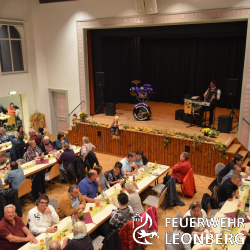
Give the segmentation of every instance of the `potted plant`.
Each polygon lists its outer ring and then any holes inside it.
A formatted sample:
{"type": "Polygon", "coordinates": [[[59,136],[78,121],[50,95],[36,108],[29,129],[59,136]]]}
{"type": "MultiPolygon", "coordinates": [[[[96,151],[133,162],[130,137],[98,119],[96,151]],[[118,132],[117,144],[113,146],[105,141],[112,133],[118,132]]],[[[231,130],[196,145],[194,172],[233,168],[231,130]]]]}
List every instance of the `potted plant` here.
{"type": "Polygon", "coordinates": [[[210,130],[208,134],[209,134],[209,137],[214,138],[215,138],[221,133],[219,131],[211,130],[210,130]]]}
{"type": "Polygon", "coordinates": [[[86,122],[86,120],[88,116],[86,113],[80,112],[79,111],[79,116],[81,120],[81,122],[86,122]]]}
{"type": "Polygon", "coordinates": [[[203,136],[208,136],[210,131],[212,130],[209,128],[205,128],[201,130],[203,131],[201,132],[205,135],[203,136]]]}

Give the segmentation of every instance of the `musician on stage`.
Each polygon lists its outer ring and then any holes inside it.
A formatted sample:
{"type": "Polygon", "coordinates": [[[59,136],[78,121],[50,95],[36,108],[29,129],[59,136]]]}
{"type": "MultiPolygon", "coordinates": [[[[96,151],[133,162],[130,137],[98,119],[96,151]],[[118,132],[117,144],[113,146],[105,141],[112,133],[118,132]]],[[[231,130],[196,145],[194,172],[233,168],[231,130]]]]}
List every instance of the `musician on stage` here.
{"type": "Polygon", "coordinates": [[[210,127],[213,123],[213,113],[216,106],[216,102],[220,99],[221,94],[221,90],[216,87],[216,82],[217,81],[213,80],[210,82],[210,86],[204,94],[204,101],[206,102],[210,102],[210,107],[204,106],[203,105],[200,111],[201,118],[203,119],[204,111],[208,108],[210,114],[209,119],[209,125],[210,127]]]}

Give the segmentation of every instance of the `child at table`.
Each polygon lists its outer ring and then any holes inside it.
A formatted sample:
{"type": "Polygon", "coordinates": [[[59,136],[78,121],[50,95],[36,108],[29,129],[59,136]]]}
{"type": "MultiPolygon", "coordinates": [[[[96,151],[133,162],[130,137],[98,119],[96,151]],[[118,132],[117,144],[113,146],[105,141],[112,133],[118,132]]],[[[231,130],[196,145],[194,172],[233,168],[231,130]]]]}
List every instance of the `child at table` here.
{"type": "Polygon", "coordinates": [[[101,186],[103,191],[108,190],[106,189],[110,188],[110,185],[105,177],[102,172],[102,167],[99,165],[95,165],[93,169],[97,171],[97,174],[100,179],[101,186]]]}

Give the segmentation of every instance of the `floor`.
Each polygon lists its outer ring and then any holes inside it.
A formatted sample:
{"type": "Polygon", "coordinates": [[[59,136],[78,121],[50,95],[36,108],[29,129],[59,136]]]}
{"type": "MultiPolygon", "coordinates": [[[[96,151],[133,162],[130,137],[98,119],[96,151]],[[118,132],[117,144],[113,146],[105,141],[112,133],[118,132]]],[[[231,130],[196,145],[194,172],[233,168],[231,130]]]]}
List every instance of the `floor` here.
{"type": "MultiPolygon", "coordinates": [[[[169,208],[165,211],[161,208],[158,209],[159,226],[158,235],[159,233],[159,238],[150,239],[151,242],[155,243],[155,245],[148,246],[146,249],[151,250],[155,249],[156,246],[158,250],[165,250],[164,240],[165,232],[173,227],[165,228],[165,218],[168,217],[172,218],[178,213],[185,214],[188,210],[189,206],[192,202],[197,200],[201,201],[203,194],[207,193],[211,194],[211,192],[207,189],[208,185],[212,182],[213,178],[197,175],[195,175],[195,179],[197,191],[193,198],[186,198],[184,200],[180,191],[177,186],[177,191],[180,197],[185,203],[186,205],[182,207],[176,206],[178,207],[169,208]]],[[[114,156],[97,153],[97,157],[100,163],[103,168],[103,172],[112,169],[117,161],[121,160],[121,158],[114,156]]],[[[55,184],[51,186],[51,193],[47,188],[47,193],[49,197],[53,197],[57,199],[68,189],[68,184],[63,184],[62,189],[59,182],[55,181],[55,184]]],[[[26,225],[27,222],[27,215],[29,210],[35,206],[28,198],[28,202],[22,206],[23,212],[23,220],[26,225]]],[[[140,194],[142,201],[148,196],[146,195],[152,194],[150,187],[140,194]]],[[[158,182],[163,182],[162,177],[158,182]]]]}
{"type": "MultiPolygon", "coordinates": [[[[133,116],[133,112],[134,104],[120,103],[116,104],[116,112],[120,117],[120,124],[129,124],[136,127],[148,127],[158,129],[164,129],[168,128],[172,131],[177,132],[183,132],[191,134],[201,134],[202,127],[195,126],[188,128],[187,127],[189,124],[184,123],[183,121],[175,120],[175,111],[179,109],[184,109],[184,106],[179,104],[166,103],[156,102],[150,102],[150,101],[146,103],[151,107],[152,115],[151,119],[147,121],[137,121],[133,116]]],[[[88,118],[91,120],[103,123],[111,124],[113,117],[107,116],[104,114],[99,114],[88,118]]],[[[215,127],[218,128],[218,116],[223,115],[230,115],[231,110],[223,108],[216,108],[215,117],[215,127]]],[[[225,142],[232,137],[237,138],[238,134],[237,127],[230,134],[222,133],[218,136],[218,140],[225,142]]],[[[233,127],[235,127],[238,123],[235,118],[233,122],[233,127]]],[[[239,110],[235,110],[236,115],[239,116],[239,110]]]]}

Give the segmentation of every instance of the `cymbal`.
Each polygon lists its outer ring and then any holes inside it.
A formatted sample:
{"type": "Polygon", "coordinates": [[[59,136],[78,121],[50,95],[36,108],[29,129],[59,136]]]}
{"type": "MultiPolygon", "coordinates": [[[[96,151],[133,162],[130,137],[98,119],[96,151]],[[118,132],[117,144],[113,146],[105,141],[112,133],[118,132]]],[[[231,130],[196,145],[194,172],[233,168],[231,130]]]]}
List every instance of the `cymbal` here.
{"type": "Polygon", "coordinates": [[[131,83],[136,84],[138,84],[142,82],[139,80],[134,80],[132,81],[131,82],[131,83]]]}
{"type": "Polygon", "coordinates": [[[151,84],[145,84],[142,86],[147,87],[151,87],[151,84]]]}

